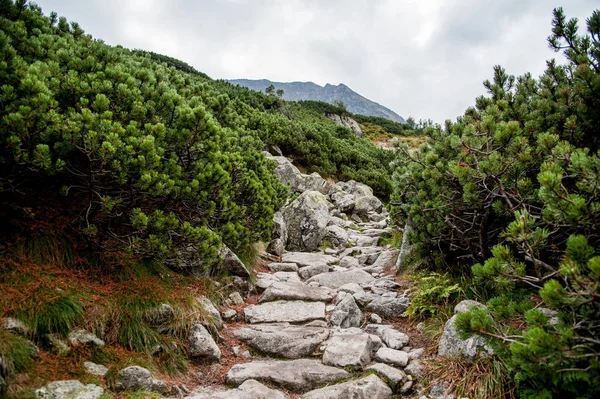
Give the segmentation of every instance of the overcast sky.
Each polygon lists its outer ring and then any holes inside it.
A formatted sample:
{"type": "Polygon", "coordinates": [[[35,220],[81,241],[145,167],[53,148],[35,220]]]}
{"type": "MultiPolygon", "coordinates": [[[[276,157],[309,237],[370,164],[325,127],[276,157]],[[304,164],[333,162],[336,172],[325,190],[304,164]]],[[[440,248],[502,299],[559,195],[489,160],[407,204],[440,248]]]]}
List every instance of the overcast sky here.
{"type": "Polygon", "coordinates": [[[485,0],[36,0],[46,14],[55,11],[69,20],[79,22],[85,31],[109,44],[150,50],[180,59],[214,78],[264,78],[276,81],[311,81],[321,85],[344,83],[358,93],[395,111],[403,117],[430,118],[437,122],[456,118],[484,92],[481,82],[492,77],[492,67],[498,63],[517,76],[528,71],[537,76],[544,70],[546,60],[557,56],[547,46],[546,38],[550,32],[553,7],[563,6],[568,17],[578,17],[582,28],[594,9],[599,8],[597,0],[485,0]]]}

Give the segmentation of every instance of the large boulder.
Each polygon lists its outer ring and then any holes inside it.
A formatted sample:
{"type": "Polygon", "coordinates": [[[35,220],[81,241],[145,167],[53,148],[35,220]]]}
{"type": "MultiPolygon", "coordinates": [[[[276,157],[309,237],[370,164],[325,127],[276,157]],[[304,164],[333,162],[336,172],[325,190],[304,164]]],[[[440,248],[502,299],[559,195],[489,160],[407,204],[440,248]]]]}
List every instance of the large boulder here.
{"type": "Polygon", "coordinates": [[[357,380],[353,380],[339,384],[326,387],[309,392],[302,396],[302,399],[338,399],[342,398],[363,399],[392,399],[392,391],[388,385],[375,375],[371,375],[357,380]]]}
{"type": "Polygon", "coordinates": [[[314,321],[305,325],[291,325],[288,323],[266,324],[250,325],[243,327],[233,332],[235,336],[260,352],[272,355],[293,359],[310,356],[320,344],[329,337],[329,330],[325,321],[314,321]]]}
{"type": "Polygon", "coordinates": [[[76,380],[63,380],[52,382],[41,388],[35,391],[35,399],[99,399],[104,393],[104,389],[99,386],[92,384],[85,385],[76,380]]]}
{"type": "Polygon", "coordinates": [[[267,153],[265,155],[266,157],[276,162],[276,166],[274,170],[274,174],[282,184],[289,186],[291,192],[301,193],[307,191],[318,191],[326,194],[330,188],[330,184],[317,173],[316,172],[309,175],[301,173],[299,169],[293,165],[291,161],[287,158],[282,156],[273,156],[267,153]]]}
{"type": "Polygon", "coordinates": [[[366,307],[367,310],[375,313],[386,318],[392,318],[400,316],[408,307],[410,303],[409,297],[389,297],[381,296],[370,302],[366,307]]]}
{"type": "Polygon", "coordinates": [[[363,136],[363,132],[360,126],[356,120],[350,116],[330,113],[327,113],[326,116],[334,122],[339,125],[347,128],[351,130],[354,135],[361,137],[363,136]]]}
{"type": "Polygon", "coordinates": [[[342,300],[337,304],[331,316],[331,321],[332,325],[341,327],[342,328],[359,327],[362,323],[363,315],[351,294],[346,294],[342,300]]]}
{"type": "Polygon", "coordinates": [[[329,209],[331,205],[323,194],[316,191],[306,191],[291,203],[282,208],[282,214],[287,228],[288,238],[286,249],[294,251],[316,251],[321,243],[326,234],[326,227],[329,221],[329,209]]]}
{"type": "Polygon", "coordinates": [[[213,259],[209,262],[198,254],[199,244],[190,244],[180,247],[175,256],[166,260],[166,265],[173,270],[179,273],[195,277],[200,277],[208,275],[217,268],[222,272],[229,274],[246,278],[250,276],[249,271],[243,263],[227,246],[223,245],[218,250],[216,259],[213,259]]]}
{"type": "Polygon", "coordinates": [[[482,336],[474,334],[466,339],[462,339],[456,325],[456,319],[458,314],[467,311],[473,306],[482,308],[486,308],[484,305],[475,301],[466,300],[459,303],[455,308],[456,314],[449,319],[446,324],[438,345],[438,355],[442,356],[457,357],[461,357],[469,361],[472,361],[481,356],[488,356],[493,354],[493,349],[488,345],[482,336]]]}
{"type": "Polygon", "coordinates": [[[226,383],[238,386],[247,380],[252,379],[281,386],[294,392],[305,392],[321,386],[334,383],[351,377],[351,374],[345,370],[334,367],[323,365],[320,361],[312,359],[286,360],[285,361],[275,360],[238,364],[232,367],[226,375],[226,383]]]}
{"type": "Polygon", "coordinates": [[[221,353],[219,348],[211,335],[202,324],[197,323],[192,326],[189,338],[189,353],[192,358],[199,358],[203,360],[215,361],[219,361],[221,357],[221,353]]]}

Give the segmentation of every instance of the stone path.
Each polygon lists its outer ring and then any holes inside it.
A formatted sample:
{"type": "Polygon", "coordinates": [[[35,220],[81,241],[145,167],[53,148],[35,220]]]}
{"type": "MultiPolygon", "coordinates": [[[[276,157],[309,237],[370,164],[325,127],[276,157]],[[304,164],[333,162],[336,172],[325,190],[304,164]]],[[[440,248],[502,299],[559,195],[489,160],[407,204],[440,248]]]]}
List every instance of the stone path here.
{"type": "Polygon", "coordinates": [[[386,319],[396,318],[409,306],[409,298],[399,293],[395,278],[384,274],[384,268],[393,263],[397,255],[396,250],[378,245],[381,236],[390,232],[385,211],[381,211],[377,221],[344,223],[343,230],[354,244],[318,252],[284,252],[276,262],[267,265],[268,273],[258,273],[256,286],[261,294],[257,304],[249,304],[238,315],[245,323],[237,325],[229,332],[253,349],[250,362],[235,365],[227,373],[225,381],[229,387],[202,388],[188,395],[188,399],[220,398],[277,399],[301,396],[305,399],[344,398],[383,399],[397,397],[410,390],[414,382],[411,369],[418,369],[418,359],[424,350],[411,348],[409,336],[387,324],[380,324],[386,319]],[[365,312],[371,313],[367,319],[365,312]]]}

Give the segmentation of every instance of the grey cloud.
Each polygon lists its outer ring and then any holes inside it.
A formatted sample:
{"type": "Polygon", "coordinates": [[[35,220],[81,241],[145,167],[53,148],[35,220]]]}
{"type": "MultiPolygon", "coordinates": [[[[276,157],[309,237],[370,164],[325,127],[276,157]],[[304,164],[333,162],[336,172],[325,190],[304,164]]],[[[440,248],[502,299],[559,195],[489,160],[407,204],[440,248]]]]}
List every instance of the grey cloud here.
{"type": "MultiPolygon", "coordinates": [[[[389,107],[405,117],[430,118],[437,122],[456,118],[484,92],[481,82],[491,77],[493,65],[500,64],[516,76],[529,71],[536,77],[543,71],[546,59],[558,56],[549,50],[545,40],[549,33],[552,9],[558,5],[552,0],[258,0],[37,0],[47,14],[52,10],[80,23],[86,31],[110,44],[121,44],[130,48],[142,48],[166,54],[184,60],[214,78],[265,78],[284,81],[313,81],[321,85],[343,83],[366,97],[389,107]]],[[[582,24],[597,6],[597,0],[569,0],[564,6],[567,16],[580,18],[582,24]]]]}

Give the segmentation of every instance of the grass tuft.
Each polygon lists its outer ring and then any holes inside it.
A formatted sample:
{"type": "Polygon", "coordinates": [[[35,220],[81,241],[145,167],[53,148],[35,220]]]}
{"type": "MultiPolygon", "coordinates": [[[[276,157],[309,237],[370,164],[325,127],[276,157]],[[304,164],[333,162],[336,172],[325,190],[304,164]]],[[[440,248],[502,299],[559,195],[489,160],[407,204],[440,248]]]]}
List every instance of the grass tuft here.
{"type": "Polygon", "coordinates": [[[32,332],[33,337],[37,339],[41,338],[44,334],[57,334],[64,337],[74,327],[84,314],[83,310],[75,297],[68,295],[61,295],[45,303],[41,303],[35,307],[26,307],[16,314],[17,318],[21,319],[28,325],[32,332]]]}

